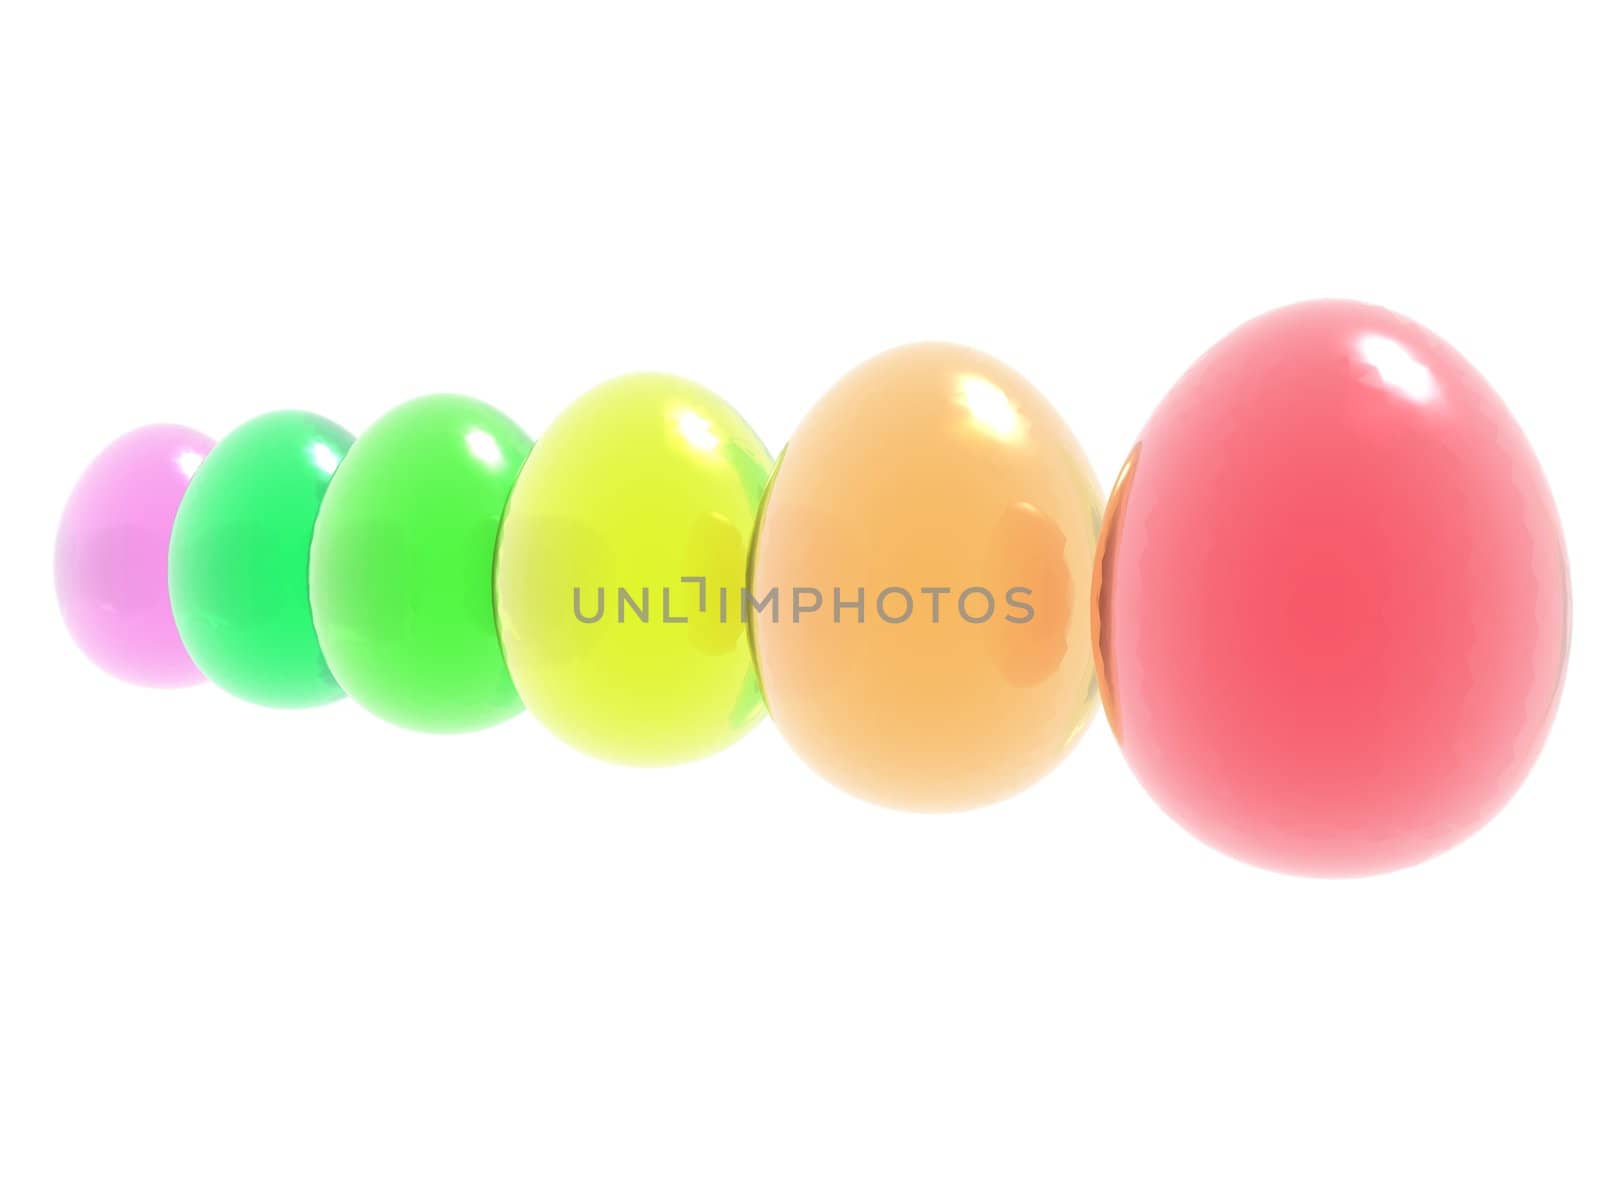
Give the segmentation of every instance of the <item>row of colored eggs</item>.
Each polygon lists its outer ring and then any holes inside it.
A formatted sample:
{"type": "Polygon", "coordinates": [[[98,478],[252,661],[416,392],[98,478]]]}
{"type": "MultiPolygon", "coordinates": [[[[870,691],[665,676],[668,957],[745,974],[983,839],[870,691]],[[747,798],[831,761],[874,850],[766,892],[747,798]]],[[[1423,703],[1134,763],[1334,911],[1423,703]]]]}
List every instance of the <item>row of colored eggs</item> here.
{"type": "Polygon", "coordinates": [[[1201,838],[1249,862],[1310,874],[1363,874],[1418,862],[1464,838],[1500,809],[1531,766],[1551,722],[1564,668],[1571,605],[1559,521],[1537,462],[1500,400],[1465,360],[1427,331],[1381,308],[1323,301],[1275,311],[1240,328],[1202,357],[1159,406],[1127,459],[1106,511],[1094,475],[1058,412],[1015,371],[973,350],[944,345],[907,346],[876,357],[843,378],[801,422],[777,466],[735,410],[698,385],[667,375],[624,376],[579,398],[535,442],[500,411],[462,396],[427,396],[390,412],[358,439],[323,417],[284,411],[250,421],[217,443],[179,426],[148,426],[117,441],[90,467],[70,500],[58,534],[57,587],[69,629],[89,655],[117,676],[156,687],[210,680],[246,700],[295,708],[349,696],[393,723],[430,732],[483,729],[526,707],[571,745],[616,762],[659,764],[697,759],[734,741],[768,711],[803,759],[842,788],[883,803],[920,810],[966,809],[1020,791],[1056,766],[1091,717],[1097,692],[1135,773],[1164,807],[1201,838]]]}

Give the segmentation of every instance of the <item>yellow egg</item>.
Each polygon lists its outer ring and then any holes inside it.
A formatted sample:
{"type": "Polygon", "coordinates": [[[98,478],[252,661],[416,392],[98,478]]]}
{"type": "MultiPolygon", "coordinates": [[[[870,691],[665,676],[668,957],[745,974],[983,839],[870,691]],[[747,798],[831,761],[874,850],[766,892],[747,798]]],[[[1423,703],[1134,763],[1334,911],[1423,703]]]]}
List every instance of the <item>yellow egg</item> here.
{"type": "Polygon", "coordinates": [[[569,744],[605,760],[642,765],[668,764],[704,757],[733,742],[760,720],[763,708],[740,607],[752,532],[773,461],[758,437],[729,405],[693,382],[662,374],[636,374],[607,382],[571,404],[540,438],[513,491],[501,529],[496,571],[497,609],[507,666],[529,710],[569,744]]]}

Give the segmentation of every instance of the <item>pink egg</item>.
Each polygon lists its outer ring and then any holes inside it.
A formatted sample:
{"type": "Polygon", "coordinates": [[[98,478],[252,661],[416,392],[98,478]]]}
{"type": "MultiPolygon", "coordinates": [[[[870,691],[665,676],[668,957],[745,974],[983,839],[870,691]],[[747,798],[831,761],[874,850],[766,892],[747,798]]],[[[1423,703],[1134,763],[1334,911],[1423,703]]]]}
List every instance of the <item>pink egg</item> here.
{"type": "Polygon", "coordinates": [[[1420,862],[1460,842],[1495,816],[1526,776],[1547,734],[1562,685],[1570,618],[1568,569],[1555,505],[1534,454],[1497,394],[1461,356],[1429,331],[1385,309],[1325,300],[1284,308],[1247,323],[1212,348],[1180,380],[1149,420],[1114,492],[1100,543],[1094,637],[1108,714],[1134,772],[1163,808],[1198,838],[1239,859],[1284,872],[1336,876],[1375,874],[1420,862]]]}
{"type": "Polygon", "coordinates": [[[175,515],[191,476],[214,444],[211,437],[173,424],[138,428],[115,441],[89,465],[70,496],[58,529],[55,566],[57,595],[64,621],[77,644],[94,663],[118,678],[147,687],[180,687],[204,681],[181,642],[173,617],[168,588],[168,549],[175,515]]]}

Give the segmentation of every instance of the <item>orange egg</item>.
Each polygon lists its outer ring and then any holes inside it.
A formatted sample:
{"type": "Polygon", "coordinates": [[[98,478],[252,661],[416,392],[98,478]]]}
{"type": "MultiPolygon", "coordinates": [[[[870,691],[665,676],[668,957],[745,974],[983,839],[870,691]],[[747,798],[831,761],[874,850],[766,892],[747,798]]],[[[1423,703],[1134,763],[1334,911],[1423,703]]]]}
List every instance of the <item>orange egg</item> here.
{"type": "Polygon", "coordinates": [[[847,374],[806,416],[783,454],[767,495],[752,558],[747,615],[769,712],[788,741],[815,770],[846,791],[881,804],[918,811],[958,811],[1005,798],[1038,780],[1064,757],[1093,714],[1097,695],[1089,628],[1091,575],[1103,496],[1081,450],[1059,413],[1018,373],[978,351],[952,345],[922,344],[890,350],[847,374]]]}

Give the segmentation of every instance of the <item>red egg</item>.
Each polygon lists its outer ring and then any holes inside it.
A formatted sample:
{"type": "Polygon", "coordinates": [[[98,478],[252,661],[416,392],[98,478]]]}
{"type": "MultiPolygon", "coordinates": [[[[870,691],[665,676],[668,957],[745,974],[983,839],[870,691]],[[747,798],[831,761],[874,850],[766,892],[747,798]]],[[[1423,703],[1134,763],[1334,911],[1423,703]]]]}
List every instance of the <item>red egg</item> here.
{"type": "Polygon", "coordinates": [[[1383,308],[1324,300],[1276,310],[1239,328],[1202,356],[1156,409],[1124,467],[1108,508],[1097,557],[1094,639],[1107,713],[1135,774],[1166,811],[1201,840],[1244,861],[1290,873],[1332,876],[1369,875],[1418,863],[1460,842],[1496,815],[1525,777],[1544,741],[1561,691],[1570,620],[1568,568],[1556,509],[1535,455],[1495,391],[1458,353],[1426,329],[1383,308]]]}

